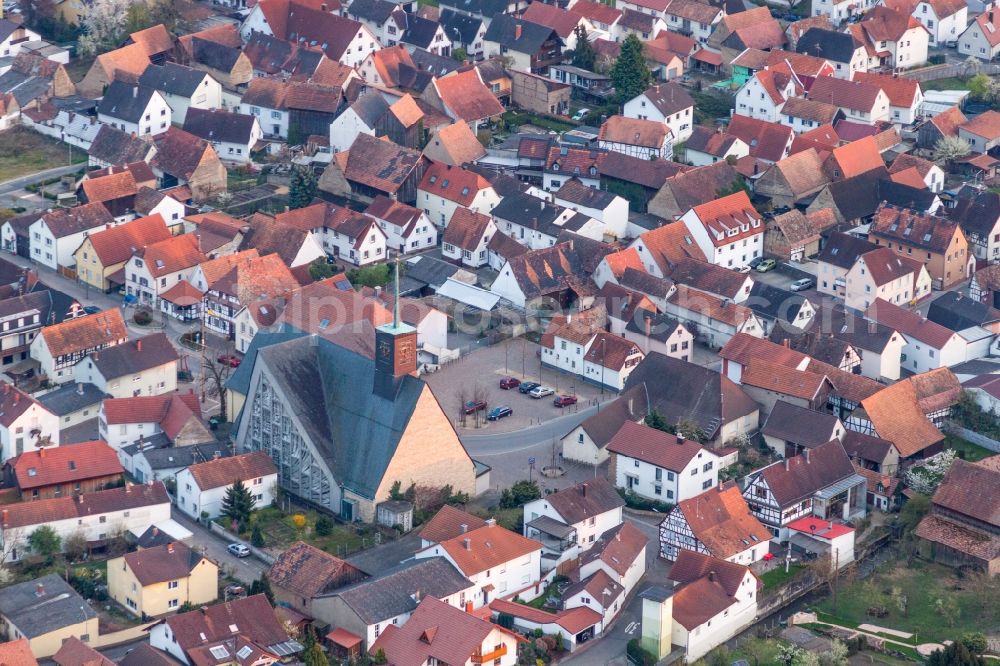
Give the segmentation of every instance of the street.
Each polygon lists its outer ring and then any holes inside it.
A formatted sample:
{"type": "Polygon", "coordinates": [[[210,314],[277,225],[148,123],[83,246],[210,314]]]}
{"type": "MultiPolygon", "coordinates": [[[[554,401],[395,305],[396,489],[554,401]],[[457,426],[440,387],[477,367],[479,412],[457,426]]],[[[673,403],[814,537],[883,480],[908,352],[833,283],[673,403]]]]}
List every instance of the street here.
{"type": "Polygon", "coordinates": [[[254,557],[238,558],[230,554],[227,549],[229,542],[220,537],[189,518],[179,511],[172,511],[171,518],[193,532],[191,547],[217,563],[220,569],[248,586],[262,576],[270,567],[254,557]]]}

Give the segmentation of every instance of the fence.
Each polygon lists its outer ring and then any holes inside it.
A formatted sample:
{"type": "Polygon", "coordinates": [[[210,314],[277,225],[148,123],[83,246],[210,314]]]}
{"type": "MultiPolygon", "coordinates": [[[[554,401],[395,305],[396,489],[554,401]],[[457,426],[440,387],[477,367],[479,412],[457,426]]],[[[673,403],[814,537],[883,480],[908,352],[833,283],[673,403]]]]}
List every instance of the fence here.
{"type": "MultiPolygon", "coordinates": [[[[220,536],[231,543],[245,543],[243,540],[226,530],[214,521],[210,521],[209,524],[210,531],[220,536]]],[[[252,555],[266,564],[273,565],[275,561],[274,557],[255,547],[248,544],[252,555]]]]}
{"type": "Polygon", "coordinates": [[[147,630],[157,622],[150,622],[113,632],[92,637],[87,643],[91,648],[100,649],[112,646],[128,643],[149,637],[148,636],[147,630]]]}
{"type": "Polygon", "coordinates": [[[1000,63],[964,63],[941,64],[900,73],[902,77],[922,82],[953,77],[967,77],[982,73],[991,75],[1000,74],[1000,63]]]}
{"type": "Polygon", "coordinates": [[[1000,453],[1000,441],[991,438],[960,426],[953,422],[949,421],[945,423],[943,428],[945,432],[952,434],[996,453],[1000,453]]]}

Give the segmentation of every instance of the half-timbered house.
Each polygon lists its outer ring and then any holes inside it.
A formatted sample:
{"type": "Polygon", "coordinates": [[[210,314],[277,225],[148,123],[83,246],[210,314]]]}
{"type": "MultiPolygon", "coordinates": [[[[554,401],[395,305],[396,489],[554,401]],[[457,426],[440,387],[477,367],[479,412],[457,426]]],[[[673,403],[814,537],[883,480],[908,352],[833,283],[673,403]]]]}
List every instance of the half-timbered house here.
{"type": "Polygon", "coordinates": [[[689,550],[732,562],[748,564],[761,560],[769,550],[769,543],[772,538],[770,531],[752,514],[737,485],[731,485],[719,487],[678,503],[659,525],[660,556],[671,561],[676,560],[679,550],[689,550]]]}

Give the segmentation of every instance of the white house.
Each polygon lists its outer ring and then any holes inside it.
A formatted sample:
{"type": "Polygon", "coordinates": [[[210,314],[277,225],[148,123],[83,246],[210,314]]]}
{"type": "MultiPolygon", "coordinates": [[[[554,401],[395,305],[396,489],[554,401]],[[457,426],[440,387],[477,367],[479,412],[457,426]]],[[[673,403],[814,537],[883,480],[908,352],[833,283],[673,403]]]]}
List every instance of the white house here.
{"type": "Polygon", "coordinates": [[[912,14],[929,32],[929,46],[951,45],[957,42],[968,25],[968,6],[965,0],[921,0],[913,10],[912,14]]]}
{"type": "Polygon", "coordinates": [[[208,258],[200,251],[200,241],[194,233],[188,233],[163,240],[149,245],[131,257],[125,266],[126,293],[135,296],[140,303],[155,307],[159,306],[159,295],[183,280],[190,280],[194,270],[208,258]]]}
{"type": "Polygon", "coordinates": [[[738,114],[770,122],[781,122],[781,112],[786,100],[801,93],[804,89],[794,72],[784,65],[777,65],[757,71],[740,89],[735,96],[735,110],[738,114]]]}
{"type": "Polygon", "coordinates": [[[720,486],[678,503],[659,525],[660,556],[670,561],[676,560],[681,550],[693,551],[732,562],[749,565],[762,560],[769,551],[772,534],[751,512],[737,485],[730,485],[726,487],[720,486]]]}
{"type": "Polygon", "coordinates": [[[8,382],[3,382],[0,386],[0,461],[5,462],[25,452],[38,450],[41,446],[59,446],[60,430],[59,417],[33,398],[8,382]]]}
{"type": "Polygon", "coordinates": [[[743,268],[751,260],[762,255],[764,230],[761,216],[753,207],[746,192],[741,191],[692,208],[682,216],[681,220],[710,263],[732,269],[743,268]]]}
{"type": "Polygon", "coordinates": [[[602,570],[614,581],[623,587],[626,596],[631,594],[645,573],[646,567],[646,548],[649,540],[647,536],[634,525],[630,520],[613,527],[600,534],[593,544],[580,555],[579,562],[581,579],[586,579],[602,570]]]}
{"type": "Polygon", "coordinates": [[[864,313],[867,318],[894,329],[904,338],[901,359],[901,367],[916,374],[939,368],[950,367],[988,354],[988,350],[984,350],[969,344],[974,340],[969,340],[962,336],[971,332],[955,332],[925,318],[918,314],[881,299],[876,299],[864,313]],[[979,353],[969,353],[974,349],[979,349],[979,353]]]}
{"type": "Polygon", "coordinates": [[[137,530],[141,533],[151,525],[169,520],[171,508],[168,494],[162,482],[155,482],[150,484],[132,485],[73,496],[69,496],[9,504],[3,507],[3,520],[0,524],[0,539],[4,544],[5,562],[17,562],[31,552],[27,541],[29,536],[42,525],[52,528],[60,538],[63,545],[72,537],[82,535],[88,543],[103,542],[116,535],[137,530]]]}
{"type": "Polygon", "coordinates": [[[855,559],[855,528],[840,522],[820,520],[811,516],[796,520],[788,525],[792,541],[795,545],[804,546],[808,549],[828,557],[831,570],[839,570],[851,564],[855,559]]]}
{"type": "Polygon", "coordinates": [[[689,94],[677,83],[667,82],[652,87],[643,93],[625,103],[622,115],[628,118],[651,120],[664,123],[671,131],[675,142],[684,142],[692,134],[694,123],[693,113],[694,103],[689,94]]]}
{"type": "Polygon", "coordinates": [[[540,541],[545,551],[561,561],[573,559],[592,546],[601,535],[622,523],[624,502],[612,484],[602,477],[597,477],[531,502],[524,505],[524,536],[540,541]]]}
{"type": "Polygon", "coordinates": [[[495,520],[489,518],[483,526],[459,533],[455,536],[431,544],[415,553],[416,559],[443,556],[474,585],[475,589],[467,601],[477,607],[489,604],[491,600],[520,594],[522,599],[531,599],[538,595],[533,590],[541,578],[541,562],[542,544],[497,525],[495,520]]]}
{"type": "Polygon", "coordinates": [[[29,250],[32,260],[54,270],[75,266],[74,254],[87,235],[117,224],[114,217],[102,203],[94,202],[70,208],[55,208],[41,215],[28,226],[29,240],[29,250]]]}
{"type": "Polygon", "coordinates": [[[388,198],[380,194],[365,210],[365,214],[375,219],[379,227],[386,235],[386,249],[402,254],[424,250],[437,245],[438,237],[437,227],[431,223],[425,212],[419,209],[388,198]]]}
{"type": "MultiPolygon", "coordinates": [[[[197,396],[192,392],[103,400],[98,418],[98,430],[101,438],[118,451],[130,445],[156,439],[160,435],[177,448],[183,448],[196,444],[217,441],[201,420],[201,406],[197,396]]],[[[131,465],[129,457],[120,453],[119,458],[126,470],[138,477],[131,465]]]]}
{"type": "Polygon", "coordinates": [[[755,621],[757,613],[757,593],[762,584],[749,567],[686,550],[680,553],[671,570],[670,577],[675,583],[672,600],[672,620],[671,643],[685,647],[686,661],[692,664],[719,645],[725,642],[755,621]]]}
{"type": "Polygon", "coordinates": [[[689,33],[690,37],[703,46],[707,42],[716,24],[722,20],[724,14],[723,10],[716,6],[694,0],[673,0],[668,4],[662,15],[668,30],[675,32],[689,33]]]}
{"type": "MultiPolygon", "coordinates": [[[[287,139],[289,126],[290,113],[285,104],[288,86],[284,81],[268,78],[254,78],[250,82],[241,99],[238,109],[239,113],[257,117],[265,136],[274,138],[287,139]]],[[[334,151],[347,149],[337,147],[334,151]]]]}
{"type": "Polygon", "coordinates": [[[418,187],[416,205],[424,210],[430,220],[441,228],[446,227],[457,208],[463,207],[475,212],[488,213],[500,202],[501,198],[487,180],[482,176],[472,171],[441,163],[432,163],[426,170],[418,187]]]}
{"type": "Polygon", "coordinates": [[[257,116],[250,114],[235,113],[217,109],[206,110],[198,108],[189,108],[183,126],[184,130],[209,142],[221,160],[230,163],[249,164],[251,160],[251,151],[263,137],[263,131],[257,116]]]}
{"type": "Polygon", "coordinates": [[[569,586],[562,595],[563,607],[567,609],[582,607],[588,608],[598,613],[602,618],[602,632],[609,628],[614,619],[624,605],[625,598],[624,587],[619,584],[607,573],[602,568],[595,573],[569,586]]]}
{"type": "Polygon", "coordinates": [[[204,71],[171,62],[167,62],[162,65],[149,65],[138,80],[139,85],[151,88],[160,93],[171,109],[171,122],[183,124],[189,108],[196,108],[204,110],[222,108],[222,90],[220,82],[204,71]]]}
{"type": "Polygon", "coordinates": [[[0,57],[12,59],[21,53],[24,43],[32,41],[37,41],[41,39],[40,34],[30,29],[21,22],[14,22],[0,17],[0,57]]]}
{"type": "Polygon", "coordinates": [[[39,362],[39,373],[53,383],[64,383],[73,379],[73,367],[88,354],[127,342],[128,334],[121,311],[115,307],[111,309],[91,315],[69,319],[57,324],[43,327],[31,343],[30,352],[31,358],[39,362]]]}
{"type": "Polygon", "coordinates": [[[618,238],[624,238],[629,212],[629,202],[625,198],[607,191],[585,186],[577,179],[570,179],[557,191],[553,195],[553,200],[556,204],[581,213],[601,223],[608,235],[618,238]]]}
{"type": "Polygon", "coordinates": [[[887,247],[882,247],[859,256],[844,278],[844,302],[848,307],[858,311],[863,311],[879,298],[893,304],[903,305],[919,300],[930,294],[932,282],[925,266],[918,261],[898,255],[887,247]]]}
{"type": "Polygon", "coordinates": [[[614,474],[615,485],[644,497],[673,504],[700,494],[718,485],[719,457],[696,442],[626,420],[606,447],[613,457],[608,475],[614,474]]]}
{"type": "Polygon", "coordinates": [[[885,66],[895,69],[906,69],[924,65],[927,61],[929,40],[930,36],[926,27],[913,17],[885,6],[876,6],[866,13],[860,22],[851,26],[850,31],[860,41],[868,43],[870,53],[875,53],[874,64],[885,66]]]}
{"type": "Polygon", "coordinates": [[[670,128],[662,122],[624,117],[617,115],[612,115],[600,127],[598,137],[598,145],[601,149],[617,152],[642,159],[673,159],[673,138],[670,128]]]}
{"type": "Polygon", "coordinates": [[[658,352],[671,357],[686,361],[691,360],[694,343],[694,337],[690,330],[676,319],[665,314],[655,313],[645,309],[637,309],[625,326],[622,336],[627,340],[636,344],[647,355],[652,352],[658,352]]]}
{"type": "Polygon", "coordinates": [[[989,61],[996,57],[1000,52],[1000,13],[990,7],[976,18],[960,35],[957,49],[959,54],[968,57],[973,57],[984,60],[989,61]]]}
{"type": "Polygon", "coordinates": [[[497,232],[496,224],[490,215],[463,208],[457,208],[448,222],[442,234],[442,256],[446,259],[474,268],[482,267],[488,263],[488,245],[491,239],[497,232]]]}
{"type": "Polygon", "coordinates": [[[99,122],[113,126],[128,134],[139,136],[150,136],[164,132],[171,126],[172,118],[171,108],[162,94],[153,88],[136,84],[127,83],[120,79],[116,79],[108,86],[97,108],[99,122]]]}
{"type": "Polygon", "coordinates": [[[75,382],[93,384],[102,392],[114,398],[134,397],[140,395],[157,395],[174,392],[177,388],[177,369],[178,353],[166,335],[162,332],[146,336],[129,343],[121,344],[89,355],[74,366],[73,373],[75,382]]]}
{"type": "Polygon", "coordinates": [[[244,43],[248,42],[253,33],[258,32],[273,36],[283,40],[303,41],[313,46],[322,46],[325,55],[330,58],[350,67],[358,67],[370,53],[380,50],[381,46],[375,34],[370,28],[355,20],[335,14],[324,5],[320,8],[300,5],[297,9],[278,3],[256,4],[247,15],[240,27],[240,34],[244,43]],[[292,22],[298,27],[298,32],[291,26],[292,22]]]}
{"type": "Polygon", "coordinates": [[[854,77],[854,81],[875,85],[882,89],[889,101],[889,108],[892,122],[899,125],[909,125],[915,122],[920,115],[920,111],[924,98],[919,82],[913,79],[870,72],[857,72],[854,77]]]}
{"type": "Polygon", "coordinates": [[[277,488],[277,468],[265,452],[258,451],[229,457],[220,458],[192,465],[177,474],[176,502],[179,509],[197,521],[203,514],[210,518],[215,518],[221,515],[223,501],[227,492],[237,481],[241,481],[254,499],[256,507],[267,507],[274,501],[277,488]]]}
{"type": "Polygon", "coordinates": [[[387,259],[388,235],[373,217],[351,211],[345,208],[339,208],[334,216],[327,217],[323,245],[335,257],[343,259],[361,267],[387,259]]]}
{"type": "MultiPolygon", "coordinates": [[[[376,128],[381,118],[389,111],[390,104],[378,91],[370,91],[360,96],[347,108],[343,110],[330,125],[329,132],[331,149],[336,153],[349,150],[359,134],[376,135],[376,128]]],[[[287,119],[282,127],[287,131],[287,119]]],[[[265,103],[261,100],[258,104],[265,103]]]]}

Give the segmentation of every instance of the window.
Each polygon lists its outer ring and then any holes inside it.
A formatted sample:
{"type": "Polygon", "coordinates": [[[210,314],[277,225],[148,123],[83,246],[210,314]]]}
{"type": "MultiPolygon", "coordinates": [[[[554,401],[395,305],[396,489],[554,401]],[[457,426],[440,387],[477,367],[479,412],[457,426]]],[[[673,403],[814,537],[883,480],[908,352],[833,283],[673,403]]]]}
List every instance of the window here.
{"type": "Polygon", "coordinates": [[[180,583],[176,580],[172,581],[168,581],[168,589],[177,589],[179,584],[180,583]]]}
{"type": "Polygon", "coordinates": [[[179,600],[177,599],[172,599],[168,601],[168,608],[173,609],[177,608],[179,605],[179,600]]]}
{"type": "Polygon", "coordinates": [[[702,486],[703,490],[706,490],[710,488],[714,485],[714,481],[711,479],[707,479],[707,480],[703,482],[702,486]]]}
{"type": "Polygon", "coordinates": [[[710,462],[705,463],[703,467],[703,472],[707,472],[713,468],[714,462],[712,461],[708,461],[710,462]]]}

